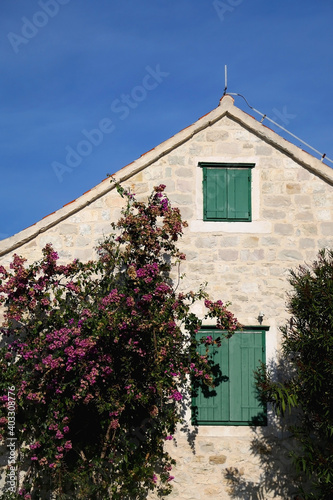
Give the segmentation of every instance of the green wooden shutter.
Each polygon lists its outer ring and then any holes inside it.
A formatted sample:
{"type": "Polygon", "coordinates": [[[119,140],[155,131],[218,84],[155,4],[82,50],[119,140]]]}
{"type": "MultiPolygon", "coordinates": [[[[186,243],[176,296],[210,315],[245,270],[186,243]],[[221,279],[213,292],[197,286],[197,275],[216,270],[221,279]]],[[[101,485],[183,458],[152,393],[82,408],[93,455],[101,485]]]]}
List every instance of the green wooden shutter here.
{"type": "Polygon", "coordinates": [[[204,203],[205,219],[227,219],[227,173],[226,169],[214,168],[204,168],[204,203]]]}
{"type": "MultiPolygon", "coordinates": [[[[229,401],[230,397],[229,388],[229,345],[227,339],[222,339],[222,347],[209,346],[210,359],[213,363],[217,375],[215,380],[216,388],[205,388],[205,390],[199,389],[197,397],[193,398],[193,404],[199,409],[198,420],[199,424],[212,424],[222,421],[228,421],[230,417],[230,410],[229,401]]],[[[221,331],[201,330],[198,335],[199,337],[211,335],[214,339],[222,337],[221,331]]],[[[199,345],[199,354],[206,354],[206,347],[203,345],[199,345]]]]}
{"type": "Polygon", "coordinates": [[[254,383],[254,376],[253,372],[258,368],[260,361],[264,361],[264,352],[263,333],[247,332],[235,332],[229,343],[229,357],[230,367],[229,376],[230,392],[231,396],[230,401],[230,421],[235,422],[243,422],[254,423],[258,420],[263,419],[263,409],[261,404],[257,398],[257,394],[254,383]]]}
{"type": "Polygon", "coordinates": [[[251,219],[251,169],[228,169],[227,191],[228,203],[227,211],[228,213],[228,219],[235,220],[243,220],[247,221],[251,219]]]}
{"type": "MultiPolygon", "coordinates": [[[[199,389],[197,397],[193,398],[193,406],[197,408],[197,416],[196,423],[203,425],[262,425],[266,423],[266,414],[265,409],[258,400],[254,382],[254,371],[258,368],[260,361],[265,362],[265,331],[243,331],[237,332],[229,339],[223,338],[221,348],[210,346],[210,358],[217,369],[217,375],[215,381],[215,389],[199,389]]],[[[212,335],[214,339],[223,337],[223,333],[219,330],[210,330],[201,330],[198,335],[200,339],[203,336],[212,335]]],[[[199,346],[200,354],[205,354],[205,346],[199,346]]]]}

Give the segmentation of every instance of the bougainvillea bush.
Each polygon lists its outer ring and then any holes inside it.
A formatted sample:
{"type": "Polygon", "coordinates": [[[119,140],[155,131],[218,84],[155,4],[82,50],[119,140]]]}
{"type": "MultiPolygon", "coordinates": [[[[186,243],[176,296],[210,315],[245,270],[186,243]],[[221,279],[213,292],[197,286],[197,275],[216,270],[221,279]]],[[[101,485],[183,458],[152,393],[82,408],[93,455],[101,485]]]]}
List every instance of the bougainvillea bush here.
{"type": "MultiPolygon", "coordinates": [[[[121,218],[113,227],[114,232],[98,247],[98,259],[84,264],[76,260],[67,265],[59,265],[57,254],[50,245],[45,246],[42,260],[27,267],[24,259],[15,255],[9,271],[0,267],[0,300],[6,311],[5,321],[2,330],[6,342],[0,353],[1,381],[0,385],[2,434],[5,442],[8,431],[8,390],[14,388],[16,407],[15,435],[17,439],[17,466],[25,471],[23,483],[17,486],[16,494],[6,492],[2,498],[49,498],[52,491],[56,499],[104,499],[144,498],[150,489],[164,495],[171,491],[173,459],[164,450],[165,441],[171,439],[181,416],[180,407],[183,383],[191,377],[210,385],[212,381],[207,356],[199,355],[195,335],[201,325],[201,320],[191,312],[191,305],[198,300],[204,300],[207,308],[207,317],[216,318],[217,326],[232,333],[237,328],[237,321],[221,302],[210,302],[202,288],[195,292],[180,293],[171,275],[177,276],[177,267],[185,256],[175,247],[185,225],[177,208],[173,208],[165,194],[163,185],[156,187],[146,203],[137,201],[134,196],[117,184],[118,190],[126,202],[121,218]]],[[[212,343],[210,339],[203,338],[200,342],[212,343]]]]}

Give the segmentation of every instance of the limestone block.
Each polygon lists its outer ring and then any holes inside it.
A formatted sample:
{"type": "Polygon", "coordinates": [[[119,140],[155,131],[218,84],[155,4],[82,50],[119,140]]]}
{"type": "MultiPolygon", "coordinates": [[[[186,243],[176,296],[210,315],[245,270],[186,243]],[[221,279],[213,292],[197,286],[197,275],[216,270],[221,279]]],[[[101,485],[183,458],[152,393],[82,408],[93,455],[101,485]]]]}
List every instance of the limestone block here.
{"type": "Polygon", "coordinates": [[[204,281],[204,276],[209,276],[213,274],[214,272],[214,265],[211,263],[202,263],[198,262],[200,263],[188,263],[188,268],[190,273],[193,273],[197,275],[193,277],[198,281],[204,281]]]}
{"type": "MultiPolygon", "coordinates": [[[[111,195],[109,194],[106,199],[106,205],[111,208],[118,207],[123,207],[125,204],[125,202],[123,198],[117,194],[113,194],[111,195]]],[[[77,222],[81,222],[81,220],[77,222]]],[[[146,184],[147,186],[149,185],[147,184],[146,184]]]]}
{"type": "Polygon", "coordinates": [[[27,244],[26,244],[25,248],[28,249],[32,249],[37,247],[37,243],[36,240],[32,240],[32,241],[27,244]]]}
{"type": "Polygon", "coordinates": [[[294,232],[294,226],[291,224],[286,224],[276,223],[274,226],[274,233],[284,235],[292,235],[294,232]]]}
{"type": "Polygon", "coordinates": [[[80,248],[85,247],[91,246],[91,240],[90,238],[86,238],[82,236],[78,236],[78,238],[76,240],[76,246],[80,248]]]}
{"type": "Polygon", "coordinates": [[[259,242],[259,238],[256,236],[249,236],[244,238],[243,239],[242,244],[242,248],[253,248],[258,247],[259,242]]]}
{"type": "Polygon", "coordinates": [[[215,446],[213,442],[201,442],[199,445],[201,452],[206,453],[210,453],[214,451],[215,450],[215,446]]]}
{"type": "Polygon", "coordinates": [[[277,195],[275,196],[265,197],[265,205],[268,207],[290,207],[291,203],[290,201],[290,197],[282,195],[277,195]]]}
{"type": "Polygon", "coordinates": [[[240,129],[233,131],[230,134],[230,138],[233,140],[249,141],[250,142],[253,144],[257,140],[256,136],[255,136],[248,131],[248,130],[240,128],[240,129]]]}
{"type": "Polygon", "coordinates": [[[217,247],[218,242],[216,238],[212,237],[203,238],[201,237],[197,237],[195,241],[195,247],[200,249],[203,248],[207,249],[205,248],[213,249],[217,247]]]}
{"type": "Polygon", "coordinates": [[[315,247],[315,243],[313,239],[307,238],[301,238],[299,242],[299,248],[302,249],[306,249],[313,248],[315,247]]]}
{"type": "Polygon", "coordinates": [[[309,195],[305,195],[301,194],[299,195],[295,195],[295,202],[297,206],[303,209],[307,209],[312,207],[311,197],[309,195]]]}
{"type": "Polygon", "coordinates": [[[90,235],[91,233],[91,225],[85,224],[81,224],[79,227],[79,234],[83,236],[84,235],[90,235]]]}
{"type": "MultiPolygon", "coordinates": [[[[171,198],[173,192],[176,190],[175,183],[171,178],[167,178],[169,179],[163,179],[163,182],[160,183],[162,183],[166,186],[165,191],[166,195],[170,198],[171,198]]],[[[151,194],[148,191],[147,190],[147,195],[151,194]]]]}
{"type": "Polygon", "coordinates": [[[271,237],[262,237],[260,241],[262,246],[271,246],[275,247],[279,245],[281,240],[279,238],[271,237]]]}
{"type": "Polygon", "coordinates": [[[266,220],[282,220],[286,219],[287,215],[286,212],[279,210],[269,209],[265,209],[263,212],[263,218],[266,220]]]}
{"type": "MultiPolygon", "coordinates": [[[[247,302],[248,300],[248,296],[246,295],[240,295],[238,294],[233,296],[231,301],[233,305],[233,311],[234,313],[237,308],[237,302],[247,302]]],[[[240,311],[243,311],[241,310],[243,309],[239,308],[240,311]]]]}
{"type": "MultiPolygon", "coordinates": [[[[59,261],[61,261],[57,263],[61,263],[66,264],[70,261],[74,259],[74,256],[72,252],[71,251],[61,250],[59,252],[58,250],[59,261]]],[[[76,254],[75,257],[76,258],[77,258],[76,254]]]]}
{"type": "Polygon", "coordinates": [[[202,145],[200,144],[192,143],[189,148],[189,154],[193,156],[196,156],[201,154],[202,152],[202,145]]]}
{"type": "Polygon", "coordinates": [[[321,228],[321,231],[322,235],[327,236],[333,236],[333,222],[324,222],[320,224],[321,228]]]}
{"type": "Polygon", "coordinates": [[[299,194],[301,191],[301,185],[298,183],[287,183],[286,186],[286,190],[287,194],[299,194]]]}
{"type": "Polygon", "coordinates": [[[55,250],[59,250],[62,249],[63,243],[63,241],[61,237],[54,233],[48,232],[47,233],[40,236],[39,239],[39,246],[40,248],[44,248],[46,244],[51,244],[55,250]]]}
{"type": "Polygon", "coordinates": [[[244,293],[250,294],[251,293],[258,293],[259,287],[258,289],[258,285],[259,284],[251,282],[253,283],[243,283],[241,286],[241,291],[244,293]]]}
{"type": "Polygon", "coordinates": [[[304,236],[310,236],[317,235],[318,232],[317,225],[313,224],[302,224],[300,227],[301,234],[304,236]]]}
{"type": "Polygon", "coordinates": [[[178,168],[175,172],[176,178],[183,177],[187,179],[194,176],[194,172],[192,168],[185,167],[183,168],[178,168]]]}
{"type": "Polygon", "coordinates": [[[323,183],[319,181],[318,183],[318,179],[315,180],[315,181],[310,184],[309,185],[314,193],[323,193],[327,192],[327,186],[323,183]]]}
{"type": "Polygon", "coordinates": [[[234,261],[238,260],[239,256],[239,254],[238,250],[230,249],[226,249],[224,250],[219,250],[219,259],[223,260],[224,261],[234,261]]]}
{"type": "Polygon", "coordinates": [[[266,251],[266,260],[270,262],[274,262],[276,258],[276,250],[274,249],[268,249],[270,250],[266,251]]]}
{"type": "Polygon", "coordinates": [[[220,498],[221,491],[219,487],[210,486],[210,487],[205,488],[203,492],[204,494],[204,498],[212,498],[215,500],[218,498],[220,498]]]}
{"type": "Polygon", "coordinates": [[[237,247],[239,246],[240,238],[239,236],[223,236],[219,238],[218,239],[219,243],[222,248],[229,247],[237,247]]]}
{"type": "Polygon", "coordinates": [[[229,138],[229,134],[227,131],[221,130],[207,130],[206,135],[206,140],[209,141],[215,142],[220,141],[224,141],[229,138]]]}
{"type": "Polygon", "coordinates": [[[155,164],[153,168],[149,169],[144,171],[144,176],[145,180],[154,180],[154,181],[159,179],[159,180],[163,178],[163,174],[162,167],[158,166],[155,164]]]}
{"type": "Polygon", "coordinates": [[[330,205],[330,203],[327,197],[323,196],[323,193],[313,194],[314,205],[317,207],[329,207],[330,205]]]}
{"type": "Polygon", "coordinates": [[[286,250],[279,252],[279,259],[283,260],[292,261],[294,260],[303,261],[303,257],[301,253],[299,251],[289,249],[291,250],[286,250]]]}
{"type": "Polygon", "coordinates": [[[176,182],[176,190],[182,192],[189,193],[193,192],[195,187],[193,181],[190,180],[180,179],[176,182]]]}
{"type": "Polygon", "coordinates": [[[223,463],[225,463],[227,459],[226,455],[220,454],[222,455],[215,455],[209,456],[209,463],[213,465],[225,464],[223,463]]]}
{"type": "Polygon", "coordinates": [[[102,220],[109,221],[110,219],[110,210],[102,210],[101,215],[102,220]]]}
{"type": "Polygon", "coordinates": [[[297,179],[300,181],[309,181],[313,178],[313,174],[312,174],[304,168],[300,169],[299,169],[297,176],[297,179]]]}
{"type": "Polygon", "coordinates": [[[322,238],[318,240],[318,244],[317,246],[318,250],[324,248],[328,248],[332,249],[333,247],[333,240],[330,238],[322,238]]]}
{"type": "Polygon", "coordinates": [[[320,210],[317,212],[317,216],[318,220],[323,221],[330,221],[332,219],[331,215],[331,211],[329,210],[320,210]]]}
{"type": "Polygon", "coordinates": [[[184,206],[181,208],[181,212],[182,220],[185,221],[189,221],[194,218],[194,212],[191,206],[184,206]]]}
{"type": "Polygon", "coordinates": [[[85,223],[90,223],[98,221],[99,219],[100,210],[92,210],[92,205],[89,207],[88,207],[81,213],[80,222],[85,223]]]}
{"type": "Polygon", "coordinates": [[[264,249],[256,249],[252,251],[250,250],[241,250],[240,255],[241,261],[246,261],[244,262],[252,261],[256,261],[263,260],[265,257],[265,253],[264,249]]]}
{"type": "Polygon", "coordinates": [[[305,211],[297,213],[295,217],[296,220],[302,220],[313,221],[314,219],[313,213],[309,210],[310,211],[305,211]]]}
{"type": "Polygon", "coordinates": [[[76,224],[82,222],[83,212],[82,210],[81,212],[80,212],[69,217],[68,216],[67,223],[73,224],[76,224]]]}
{"type": "Polygon", "coordinates": [[[254,149],[254,145],[251,143],[243,143],[242,147],[248,151],[250,149],[254,149]]]}
{"type": "Polygon", "coordinates": [[[193,198],[191,195],[187,194],[181,194],[177,193],[172,196],[172,200],[174,204],[179,205],[190,205],[192,202],[193,198]]]}
{"type": "Polygon", "coordinates": [[[261,192],[264,194],[282,194],[283,190],[283,183],[282,183],[267,181],[268,182],[263,182],[261,189],[261,192]]]}
{"type": "Polygon", "coordinates": [[[241,144],[237,143],[217,143],[216,146],[216,152],[219,156],[219,154],[228,155],[245,155],[248,153],[242,149],[241,144]]]}
{"type": "Polygon", "coordinates": [[[262,156],[271,156],[273,151],[273,149],[271,146],[260,144],[257,145],[255,150],[257,155],[262,156]]]}
{"type": "Polygon", "coordinates": [[[58,229],[58,233],[62,235],[76,234],[78,233],[78,229],[76,224],[60,224],[58,229]]]}
{"type": "Polygon", "coordinates": [[[185,165],[185,158],[184,156],[174,155],[168,155],[167,158],[168,164],[171,165],[177,165],[177,166],[181,165],[185,165]]]}
{"type": "Polygon", "coordinates": [[[74,246],[73,237],[72,235],[68,235],[64,237],[64,243],[65,247],[72,247],[74,246]]]}
{"type": "Polygon", "coordinates": [[[147,182],[143,182],[141,183],[137,183],[133,184],[132,192],[137,195],[140,194],[147,194],[149,190],[149,186],[147,182]]]}

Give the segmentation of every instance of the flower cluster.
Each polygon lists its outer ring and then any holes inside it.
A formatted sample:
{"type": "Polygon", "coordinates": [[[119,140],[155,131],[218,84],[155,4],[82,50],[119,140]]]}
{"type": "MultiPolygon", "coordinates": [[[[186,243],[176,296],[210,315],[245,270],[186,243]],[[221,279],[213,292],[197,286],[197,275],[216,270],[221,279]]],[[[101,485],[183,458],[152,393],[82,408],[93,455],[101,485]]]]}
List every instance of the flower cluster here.
{"type": "MultiPolygon", "coordinates": [[[[46,480],[54,492],[64,490],[75,491],[78,498],[140,498],[147,487],[165,496],[170,490],[172,459],[164,448],[165,441],[171,440],[182,414],[180,405],[184,395],[180,390],[189,376],[208,384],[213,384],[207,356],[200,355],[196,338],[201,322],[191,311],[190,307],[195,301],[207,299],[208,317],[216,319],[218,326],[232,332],[238,322],[221,302],[210,302],[201,288],[198,292],[176,293],[171,280],[172,267],[185,257],[175,245],[185,225],[178,209],[172,207],[164,192],[165,185],[155,187],[147,203],[138,202],[134,196],[118,185],[118,189],[127,202],[120,219],[114,226],[118,236],[111,235],[99,246],[99,259],[83,264],[76,260],[67,265],[59,265],[58,255],[50,245],[46,246],[40,261],[28,266],[23,258],[15,255],[9,270],[0,266],[0,304],[7,305],[3,329],[7,334],[7,343],[0,350],[0,367],[3,375],[0,384],[0,428],[6,428],[7,387],[14,384],[17,388],[17,430],[21,456],[31,464],[19,497],[30,498],[36,496],[46,480]],[[184,343],[184,334],[190,341],[184,343]]],[[[213,341],[207,336],[206,345],[213,341]]]]}

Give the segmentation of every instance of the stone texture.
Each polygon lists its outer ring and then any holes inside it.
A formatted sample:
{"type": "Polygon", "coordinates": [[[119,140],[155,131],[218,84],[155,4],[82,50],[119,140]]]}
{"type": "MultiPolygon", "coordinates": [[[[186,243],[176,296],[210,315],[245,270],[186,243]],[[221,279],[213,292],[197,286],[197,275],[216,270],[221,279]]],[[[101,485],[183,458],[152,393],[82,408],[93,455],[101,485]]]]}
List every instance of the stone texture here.
{"type": "MultiPolygon", "coordinates": [[[[224,117],[162,156],[143,170],[129,177],[123,186],[130,187],[143,200],[147,198],[153,186],[159,183],[167,184],[167,193],[173,205],[179,207],[189,225],[177,243],[181,250],[187,254],[187,260],[181,264],[181,272],[187,274],[180,284],[181,290],[197,289],[200,283],[208,282],[207,291],[214,300],[231,301],[231,308],[243,325],[256,325],[259,311],[265,311],[264,323],[271,327],[266,337],[268,358],[278,349],[280,342],[279,326],[287,319],[286,304],[289,269],[314,259],[320,247],[333,247],[333,190],[330,184],[304,168],[291,158],[250,132],[228,116],[224,117]],[[202,215],[202,170],[198,165],[198,161],[255,162],[252,186],[253,223],[226,223],[219,226],[213,223],[208,231],[202,215]],[[191,222],[202,223],[197,230],[191,230],[191,222]]],[[[175,487],[169,499],[188,500],[247,498],[255,491],[259,498],[293,498],[286,494],[281,496],[276,490],[266,491],[260,460],[263,455],[251,453],[251,443],[255,433],[250,428],[229,426],[204,426],[194,429],[188,421],[189,429],[196,434],[191,448],[183,431],[177,430],[177,444],[168,442],[166,448],[177,459],[177,465],[173,471],[175,487]],[[235,484],[244,485],[245,490],[237,490],[235,484]]],[[[24,255],[30,263],[41,258],[41,249],[48,243],[52,243],[64,263],[76,258],[87,260],[95,256],[95,247],[99,240],[110,233],[110,222],[118,220],[124,201],[113,189],[73,215],[40,233],[16,249],[0,258],[0,265],[8,266],[14,252],[24,255]]],[[[206,312],[203,304],[198,304],[195,311],[203,316],[206,312]]]]}
{"type": "Polygon", "coordinates": [[[214,455],[209,457],[209,463],[214,465],[219,464],[224,464],[226,462],[227,458],[225,455],[214,455]]]}

